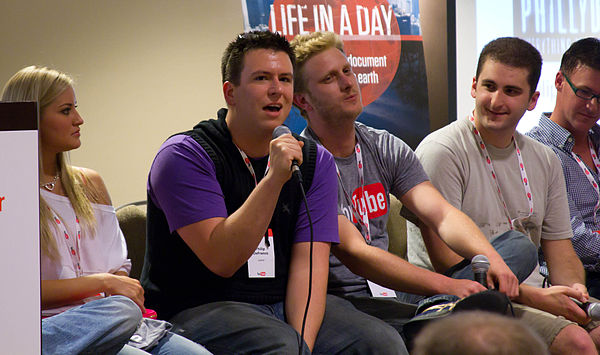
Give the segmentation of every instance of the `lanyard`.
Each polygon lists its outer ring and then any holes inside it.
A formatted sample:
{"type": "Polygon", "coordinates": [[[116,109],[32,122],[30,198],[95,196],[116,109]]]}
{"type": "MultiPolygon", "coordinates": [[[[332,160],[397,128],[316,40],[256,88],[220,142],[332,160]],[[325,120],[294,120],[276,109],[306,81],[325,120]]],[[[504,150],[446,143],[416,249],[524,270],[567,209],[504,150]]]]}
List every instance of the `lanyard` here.
{"type": "MultiPolygon", "coordinates": [[[[510,217],[506,202],[501,191],[493,165],[491,158],[477,128],[476,128],[473,115],[470,115],[469,119],[473,126],[474,127],[473,132],[479,147],[483,154],[484,160],[491,177],[496,186],[498,195],[502,203],[504,211],[509,223],[511,230],[514,229],[513,221],[510,217]]],[[[529,213],[528,217],[533,214],[533,205],[532,194],[521,153],[516,140],[513,136],[512,140],[516,149],[517,158],[519,163],[521,178],[522,183],[525,191],[529,206],[529,213]]]]}
{"type": "Polygon", "coordinates": [[[364,201],[364,175],[362,154],[360,144],[358,141],[358,137],[356,137],[356,143],[355,148],[356,158],[359,180],[360,192],[361,196],[356,203],[356,206],[353,202],[352,199],[344,187],[339,169],[336,163],[336,170],[339,181],[345,196],[350,206],[353,216],[358,222],[362,230],[364,230],[367,243],[371,242],[368,212],[367,211],[366,205],[361,204],[361,201],[364,201]]]}
{"type": "Polygon", "coordinates": [[[53,219],[60,231],[62,231],[64,236],[67,247],[74,269],[76,273],[76,277],[82,277],[82,271],[80,263],[80,254],[79,245],[81,238],[81,230],[79,221],[77,215],[75,219],[76,221],[76,237],[69,235],[66,228],[64,224],[53,210],[49,208],[53,215],[53,219]]]}
{"type": "MultiPolygon", "coordinates": [[[[578,155],[571,151],[571,154],[576,161],[586,177],[596,192],[599,198],[594,208],[594,223],[597,224],[597,213],[600,208],[600,190],[593,176],[589,170],[585,165],[578,155]]],[[[588,145],[592,158],[594,164],[596,168],[596,170],[600,172],[600,162],[595,151],[591,141],[588,136],[588,145]]]]}
{"type": "MultiPolygon", "coordinates": [[[[246,153],[242,150],[236,145],[236,147],[240,153],[245,164],[250,173],[253,178],[255,183],[255,188],[258,184],[256,174],[251,163],[249,158],[246,153]]],[[[269,159],[263,177],[266,176],[268,171],[270,167],[270,157],[269,159]]]]}
{"type": "MultiPolygon", "coordinates": [[[[246,153],[242,150],[236,145],[236,147],[240,153],[241,156],[248,170],[253,178],[255,183],[255,188],[258,184],[258,183],[255,172],[249,158],[246,153]]],[[[265,232],[265,244],[267,248],[270,246],[269,238],[268,234],[270,230],[269,228],[266,234],[265,232]]],[[[269,170],[270,166],[270,156],[268,159],[267,166],[264,173],[263,177],[266,176],[269,170]]]]}

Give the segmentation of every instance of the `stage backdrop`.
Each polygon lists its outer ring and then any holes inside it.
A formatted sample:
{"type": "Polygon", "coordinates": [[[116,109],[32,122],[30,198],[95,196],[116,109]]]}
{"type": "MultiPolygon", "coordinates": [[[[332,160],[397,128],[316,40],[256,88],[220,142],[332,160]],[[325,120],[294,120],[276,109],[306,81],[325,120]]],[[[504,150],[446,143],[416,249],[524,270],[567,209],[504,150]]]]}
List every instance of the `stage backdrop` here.
{"type": "MultiPolygon", "coordinates": [[[[244,27],[246,31],[267,29],[278,32],[290,40],[296,35],[316,31],[330,31],[339,34],[344,42],[346,54],[360,85],[365,108],[358,120],[370,126],[387,130],[402,139],[414,148],[429,131],[429,119],[426,72],[419,17],[419,0],[242,0],[242,7],[244,14],[244,27]]],[[[306,124],[295,107],[285,123],[295,132],[300,132],[306,124]]]]}

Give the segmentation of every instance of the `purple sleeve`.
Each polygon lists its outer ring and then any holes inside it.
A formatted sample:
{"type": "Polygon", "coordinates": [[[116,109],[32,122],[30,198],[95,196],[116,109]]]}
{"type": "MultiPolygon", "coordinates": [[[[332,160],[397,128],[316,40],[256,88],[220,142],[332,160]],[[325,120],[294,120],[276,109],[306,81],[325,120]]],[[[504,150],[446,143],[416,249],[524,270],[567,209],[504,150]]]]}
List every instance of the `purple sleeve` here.
{"type": "Polygon", "coordinates": [[[179,228],[213,217],[227,217],[227,213],[222,190],[216,178],[216,173],[214,163],[202,147],[191,137],[184,135],[179,135],[170,138],[162,145],[151,167],[148,180],[148,192],[151,199],[165,214],[171,233],[179,228]]]}
{"type": "MultiPolygon", "coordinates": [[[[319,144],[317,147],[317,160],[313,180],[311,186],[306,194],[311,218],[313,225],[314,241],[325,242],[339,243],[337,212],[337,178],[333,156],[319,144]]],[[[304,203],[301,203],[296,228],[294,242],[305,242],[310,241],[310,228],[304,203]]]]}

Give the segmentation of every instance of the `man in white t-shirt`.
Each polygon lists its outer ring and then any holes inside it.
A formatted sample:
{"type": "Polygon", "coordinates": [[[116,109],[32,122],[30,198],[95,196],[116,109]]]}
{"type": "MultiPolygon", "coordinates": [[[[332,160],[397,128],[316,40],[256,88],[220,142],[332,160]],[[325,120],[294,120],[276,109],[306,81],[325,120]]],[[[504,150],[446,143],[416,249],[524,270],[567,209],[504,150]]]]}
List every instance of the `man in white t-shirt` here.
{"type": "MultiPolygon", "coordinates": [[[[533,110],[540,93],[535,91],[540,75],[542,60],[538,51],[528,43],[518,38],[499,38],[489,43],[482,51],[470,92],[475,100],[475,109],[469,117],[457,121],[427,136],[415,151],[432,182],[451,204],[465,212],[490,240],[507,231],[518,231],[528,235],[535,244],[541,247],[547,259],[551,283],[558,286],[542,288],[522,284],[515,305],[515,313],[536,330],[556,354],[598,354],[594,344],[599,344],[596,325],[571,298],[586,302],[589,298],[582,266],[571,245],[572,232],[570,226],[565,184],[560,163],[555,155],[549,148],[517,132],[516,126],[526,110],[533,110]]],[[[443,271],[463,259],[447,247],[438,237],[436,232],[421,223],[422,238],[413,228],[409,228],[409,262],[443,271]]]]}

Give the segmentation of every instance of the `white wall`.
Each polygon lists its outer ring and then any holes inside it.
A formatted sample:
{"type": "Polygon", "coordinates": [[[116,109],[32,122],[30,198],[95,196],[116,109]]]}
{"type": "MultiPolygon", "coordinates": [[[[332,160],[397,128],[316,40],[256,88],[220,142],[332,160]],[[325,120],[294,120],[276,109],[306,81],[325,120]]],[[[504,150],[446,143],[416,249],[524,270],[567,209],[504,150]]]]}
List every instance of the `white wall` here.
{"type": "MultiPolygon", "coordinates": [[[[148,170],[158,147],[169,135],[190,128],[198,121],[214,117],[216,110],[224,105],[220,82],[220,56],[226,45],[235,35],[243,30],[241,0],[52,0],[0,1],[0,31],[5,34],[0,37],[0,86],[4,84],[15,72],[25,66],[34,64],[50,66],[71,73],[77,81],[75,88],[80,111],[85,121],[82,127],[82,147],[71,154],[73,164],[93,168],[102,175],[112,196],[114,206],[146,198],[145,186],[148,170]]],[[[436,128],[447,119],[445,9],[438,0],[421,0],[421,12],[430,98],[431,125],[436,128]]]]}
{"type": "Polygon", "coordinates": [[[77,81],[75,88],[80,112],[86,122],[82,127],[82,147],[71,154],[73,164],[93,168],[103,176],[116,206],[132,201],[146,199],[145,182],[150,165],[158,147],[169,135],[191,127],[198,121],[212,117],[223,104],[220,81],[220,56],[227,43],[243,29],[241,0],[52,0],[0,1],[0,54],[0,87],[21,67],[34,64],[50,66],[71,73],[77,81]]]}
{"type": "Polygon", "coordinates": [[[476,70],[478,55],[476,44],[476,39],[475,4],[475,0],[457,0],[456,3],[456,61],[457,69],[456,82],[457,102],[457,118],[460,119],[469,113],[474,107],[474,100],[470,95],[470,87],[476,70]]]}

